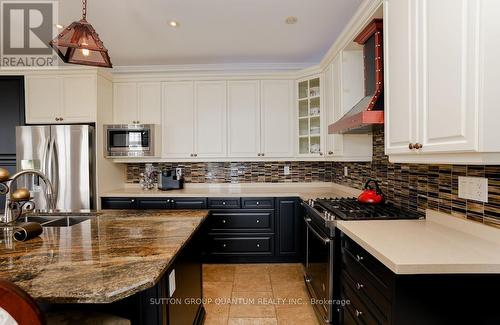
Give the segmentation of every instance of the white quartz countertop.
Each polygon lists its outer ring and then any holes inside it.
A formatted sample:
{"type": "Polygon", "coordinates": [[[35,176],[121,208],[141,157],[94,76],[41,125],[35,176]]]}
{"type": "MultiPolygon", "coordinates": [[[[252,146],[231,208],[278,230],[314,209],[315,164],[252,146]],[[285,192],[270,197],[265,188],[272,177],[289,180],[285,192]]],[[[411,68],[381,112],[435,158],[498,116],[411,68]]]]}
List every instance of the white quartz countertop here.
{"type": "Polygon", "coordinates": [[[449,215],[428,210],[425,220],[338,221],[337,225],[339,229],[375,257],[396,274],[447,274],[500,273],[500,229],[499,229],[449,215]]]}
{"type": "Polygon", "coordinates": [[[185,184],[185,188],[181,190],[171,190],[167,191],[155,190],[143,191],[139,185],[130,185],[120,188],[108,191],[100,195],[102,197],[251,197],[255,196],[282,197],[300,197],[304,200],[321,197],[351,197],[359,195],[360,190],[332,183],[249,183],[245,184],[185,184]]]}

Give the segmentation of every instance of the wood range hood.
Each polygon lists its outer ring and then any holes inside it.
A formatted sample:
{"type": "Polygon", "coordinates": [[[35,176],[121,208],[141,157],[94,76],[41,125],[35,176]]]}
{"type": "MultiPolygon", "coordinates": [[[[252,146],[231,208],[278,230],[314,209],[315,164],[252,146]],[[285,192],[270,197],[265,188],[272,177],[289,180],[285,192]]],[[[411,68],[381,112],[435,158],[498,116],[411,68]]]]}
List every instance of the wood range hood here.
{"type": "Polygon", "coordinates": [[[383,26],[382,19],[374,19],[356,38],[354,41],[363,46],[365,96],[357,104],[338,121],[328,126],[328,134],[334,134],[371,133],[373,125],[384,124],[384,114],[383,83],[384,79],[383,60],[383,35],[382,30],[383,26]]]}

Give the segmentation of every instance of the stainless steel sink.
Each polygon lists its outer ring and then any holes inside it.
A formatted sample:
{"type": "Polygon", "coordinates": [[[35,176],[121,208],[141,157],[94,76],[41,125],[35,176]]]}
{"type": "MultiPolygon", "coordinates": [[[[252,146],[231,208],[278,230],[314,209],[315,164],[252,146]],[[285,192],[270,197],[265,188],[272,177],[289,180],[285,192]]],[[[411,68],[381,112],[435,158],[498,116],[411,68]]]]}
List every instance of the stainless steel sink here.
{"type": "Polygon", "coordinates": [[[35,222],[40,223],[44,227],[70,227],[72,226],[93,218],[93,215],[41,215],[39,216],[26,216],[17,220],[17,222],[35,222]]]}

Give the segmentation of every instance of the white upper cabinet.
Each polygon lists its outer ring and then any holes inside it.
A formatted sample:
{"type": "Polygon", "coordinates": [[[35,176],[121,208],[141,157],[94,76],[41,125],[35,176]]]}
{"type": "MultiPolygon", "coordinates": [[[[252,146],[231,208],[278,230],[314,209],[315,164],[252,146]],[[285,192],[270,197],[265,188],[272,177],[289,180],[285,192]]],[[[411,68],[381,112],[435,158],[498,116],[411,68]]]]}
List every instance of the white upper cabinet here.
{"type": "Polygon", "coordinates": [[[29,124],[45,124],[84,123],[96,122],[97,92],[97,79],[95,75],[59,75],[54,73],[45,75],[26,75],[26,122],[29,124]]]}
{"type": "Polygon", "coordinates": [[[261,131],[262,141],[261,154],[265,157],[292,157],[294,149],[293,137],[294,131],[293,124],[294,120],[293,103],[293,82],[289,80],[263,80],[261,83],[261,131]]]}
{"type": "Polygon", "coordinates": [[[478,30],[477,3],[482,2],[477,0],[423,0],[418,2],[417,18],[418,32],[418,63],[420,75],[419,96],[420,130],[419,135],[422,152],[433,152],[466,151],[477,150],[477,120],[478,108],[476,71],[477,73],[476,34],[478,30]]]}
{"type": "MultiPolygon", "coordinates": [[[[357,76],[358,84],[353,83],[354,77],[349,74],[349,80],[345,81],[346,74],[345,71],[349,69],[341,59],[342,54],[338,54],[324,72],[324,108],[326,112],[326,121],[328,126],[343,117],[345,109],[343,105],[345,99],[354,104],[353,93],[359,98],[362,94],[364,87],[357,76]],[[348,84],[349,93],[345,91],[344,83],[348,84]],[[347,99],[345,93],[349,94],[347,99]]],[[[369,134],[326,134],[326,148],[325,159],[335,161],[372,161],[372,136],[369,134]]],[[[359,71],[359,67],[353,67],[353,70],[359,71]]],[[[324,131],[327,133],[327,126],[324,131]]]]}
{"type": "Polygon", "coordinates": [[[226,114],[227,116],[226,97],[226,81],[200,81],[195,83],[195,148],[194,152],[196,156],[201,158],[206,157],[225,157],[227,153],[227,144],[226,139],[227,131],[226,114]]]}
{"type": "Polygon", "coordinates": [[[26,76],[26,119],[27,123],[41,124],[42,123],[56,123],[56,118],[58,119],[63,114],[62,87],[62,78],[58,76],[26,76]]]}
{"type": "Polygon", "coordinates": [[[113,88],[113,120],[115,124],[133,124],[137,119],[137,84],[134,82],[126,83],[114,83],[113,88]]]}
{"type": "MultiPolygon", "coordinates": [[[[337,121],[342,116],[341,95],[341,67],[340,56],[337,56],[325,71],[324,84],[325,92],[324,101],[327,119],[327,124],[329,125],[337,121]]],[[[334,134],[327,134],[326,139],[326,157],[333,157],[334,155],[338,155],[342,153],[342,135],[334,134]]]]}
{"type": "Polygon", "coordinates": [[[498,77],[500,66],[496,58],[500,52],[500,45],[490,40],[498,38],[500,29],[498,1],[490,0],[384,0],[385,89],[386,141],[386,152],[391,155],[391,161],[451,163],[455,162],[472,163],[479,162],[498,163],[498,157],[491,154],[500,152],[498,121],[500,117],[498,106],[498,77]]]}
{"type": "Polygon", "coordinates": [[[96,121],[97,86],[97,80],[96,76],[82,75],[84,76],[73,75],[75,76],[65,76],[63,79],[63,122],[71,123],[88,122],[96,121]]]}
{"type": "Polygon", "coordinates": [[[195,153],[194,146],[194,123],[195,119],[194,106],[194,82],[188,81],[186,82],[165,82],[163,85],[163,103],[162,126],[162,156],[168,158],[193,158],[195,153]]]}
{"type": "Polygon", "coordinates": [[[161,82],[143,82],[137,84],[137,98],[138,102],[137,123],[142,124],[161,124],[161,82]]]}
{"type": "Polygon", "coordinates": [[[385,1],[384,6],[384,49],[385,63],[384,67],[385,79],[384,93],[385,97],[385,126],[386,154],[406,153],[410,151],[409,144],[417,142],[418,134],[418,123],[416,113],[416,64],[414,55],[416,34],[415,27],[415,17],[410,14],[416,10],[415,5],[416,1],[408,1],[385,1]]]}
{"type": "Polygon", "coordinates": [[[259,81],[228,81],[227,86],[228,125],[228,153],[230,157],[261,157],[260,144],[260,114],[259,81]]]}
{"type": "Polygon", "coordinates": [[[342,67],[341,71],[342,81],[341,87],[342,91],[342,114],[345,114],[351,110],[364,96],[364,71],[363,50],[345,50],[340,53],[342,67]]]}
{"type": "Polygon", "coordinates": [[[159,124],[161,121],[161,84],[158,82],[120,82],[114,84],[113,105],[113,119],[115,124],[159,124]]]}
{"type": "Polygon", "coordinates": [[[322,96],[324,87],[321,75],[314,75],[297,81],[297,96],[296,100],[297,106],[297,133],[298,142],[297,155],[303,157],[324,157],[325,141],[325,117],[323,100],[322,96]]]}

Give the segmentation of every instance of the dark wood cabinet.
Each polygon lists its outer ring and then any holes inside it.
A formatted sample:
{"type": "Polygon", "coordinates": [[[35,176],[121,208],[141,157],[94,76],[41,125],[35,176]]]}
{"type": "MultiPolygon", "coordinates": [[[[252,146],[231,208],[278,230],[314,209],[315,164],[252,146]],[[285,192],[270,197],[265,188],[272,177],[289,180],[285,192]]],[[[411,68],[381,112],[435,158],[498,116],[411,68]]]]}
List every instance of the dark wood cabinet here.
{"type": "Polygon", "coordinates": [[[300,262],[303,254],[302,235],[302,217],[300,203],[300,199],[296,197],[281,198],[263,197],[214,197],[202,198],[180,197],[170,198],[166,197],[122,198],[102,198],[102,209],[208,209],[210,213],[200,235],[207,244],[200,247],[203,262],[300,262]]]}
{"type": "Polygon", "coordinates": [[[25,121],[24,112],[25,108],[24,99],[24,77],[20,76],[0,76],[0,110],[1,114],[0,123],[0,160],[15,160],[16,156],[16,141],[15,130],[16,126],[24,125],[25,121]]]}
{"type": "Polygon", "coordinates": [[[274,209],[274,198],[254,198],[246,197],[241,199],[242,204],[242,208],[247,209],[274,209]]]}
{"type": "Polygon", "coordinates": [[[300,200],[297,198],[277,198],[277,232],[278,236],[276,236],[277,242],[276,244],[277,248],[277,255],[284,257],[300,257],[302,252],[302,235],[303,223],[302,216],[300,212],[300,200]]]}
{"type": "Polygon", "coordinates": [[[102,209],[205,209],[207,205],[206,202],[206,198],[133,198],[107,197],[101,199],[102,209]]]}
{"type": "MultiPolygon", "coordinates": [[[[24,76],[0,76],[0,111],[1,115],[0,122],[0,168],[6,169],[12,174],[16,172],[16,140],[15,127],[25,125],[24,81],[24,76]]],[[[0,196],[0,211],[3,211],[5,204],[5,196],[0,196]]]]}
{"type": "Polygon", "coordinates": [[[207,199],[205,198],[174,198],[170,200],[171,204],[171,208],[174,209],[206,209],[207,207],[207,199]]]}
{"type": "Polygon", "coordinates": [[[231,257],[232,255],[236,255],[236,257],[247,256],[254,256],[258,255],[263,256],[273,256],[273,243],[274,235],[233,236],[215,235],[209,235],[210,249],[210,254],[214,256],[219,256],[231,257]]]}
{"type": "Polygon", "coordinates": [[[274,232],[274,210],[217,210],[210,213],[208,225],[210,232],[274,232]]]}
{"type": "Polygon", "coordinates": [[[119,197],[121,198],[102,198],[101,203],[102,209],[136,209],[137,207],[137,199],[133,198],[123,198],[119,197]]]}
{"type": "Polygon", "coordinates": [[[414,275],[396,274],[389,269],[346,235],[342,233],[341,237],[342,249],[342,267],[340,283],[340,291],[341,299],[350,302],[342,308],[341,317],[341,324],[356,324],[427,325],[476,324],[487,325],[500,324],[500,311],[497,306],[497,301],[488,294],[500,290],[500,276],[496,274],[418,274],[414,275]]]}
{"type": "Polygon", "coordinates": [[[208,208],[211,209],[237,209],[241,208],[241,202],[240,198],[208,198],[208,208]]]}

